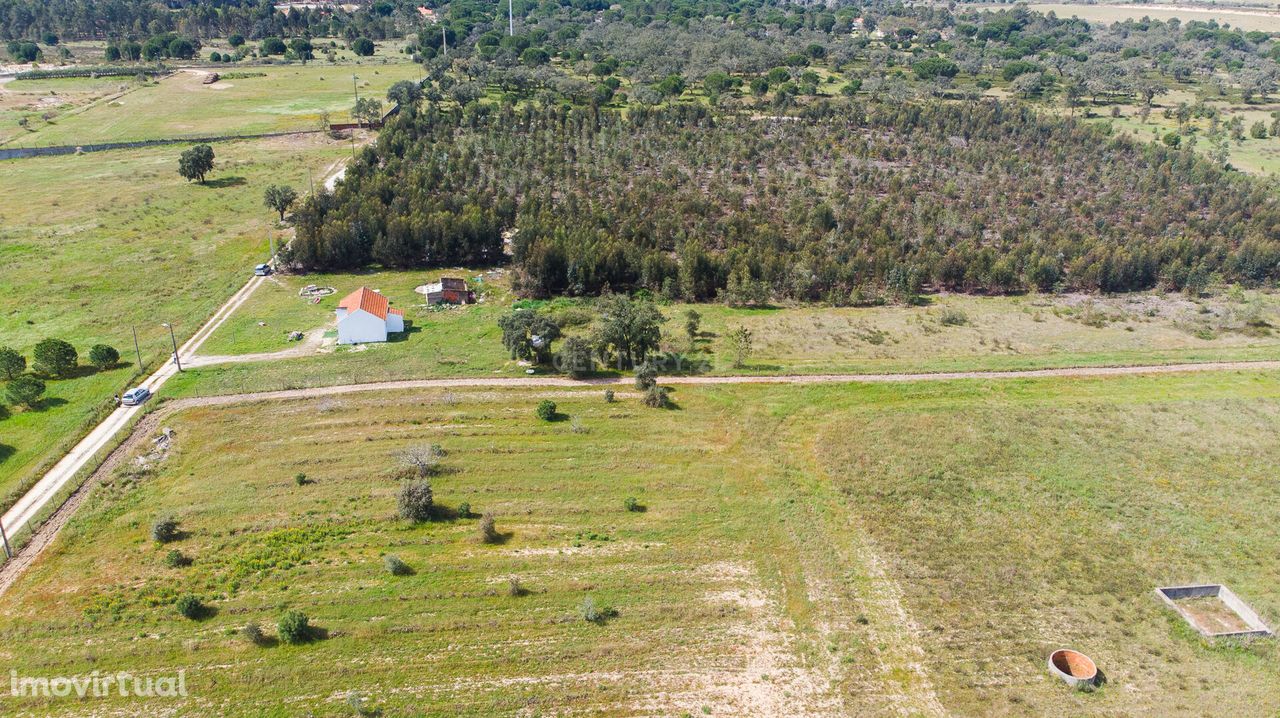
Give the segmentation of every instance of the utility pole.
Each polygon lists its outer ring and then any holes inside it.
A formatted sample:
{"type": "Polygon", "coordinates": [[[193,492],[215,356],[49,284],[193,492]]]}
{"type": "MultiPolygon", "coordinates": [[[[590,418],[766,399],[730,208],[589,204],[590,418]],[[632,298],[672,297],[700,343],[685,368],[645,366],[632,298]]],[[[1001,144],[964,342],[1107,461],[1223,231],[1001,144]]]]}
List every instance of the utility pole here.
{"type": "Polygon", "coordinates": [[[442,25],[441,29],[442,31],[442,37],[443,53],[446,58],[448,51],[447,42],[447,34],[444,26],[442,25]]]}
{"type": "Polygon", "coordinates": [[[177,370],[181,372],[183,371],[181,365],[175,336],[172,324],[166,322],[161,325],[168,328],[171,336],[171,340],[173,347],[173,353],[174,361],[177,366],[177,370]]]}
{"type": "Polygon", "coordinates": [[[274,236],[269,230],[268,237],[269,235],[270,255],[270,260],[274,261],[276,253],[274,243],[274,236]]]}
{"type": "Polygon", "coordinates": [[[136,327],[131,327],[135,346],[135,351],[138,363],[137,366],[137,370],[140,375],[143,370],[142,359],[140,352],[139,344],[136,332],[136,327]]]}
{"type": "Polygon", "coordinates": [[[514,36],[513,4],[513,0],[508,0],[509,18],[509,35],[514,36]]]}
{"type": "Polygon", "coordinates": [[[12,558],[13,554],[5,531],[2,522],[0,522],[0,539],[3,539],[3,545],[6,557],[7,558],[12,558]]]}

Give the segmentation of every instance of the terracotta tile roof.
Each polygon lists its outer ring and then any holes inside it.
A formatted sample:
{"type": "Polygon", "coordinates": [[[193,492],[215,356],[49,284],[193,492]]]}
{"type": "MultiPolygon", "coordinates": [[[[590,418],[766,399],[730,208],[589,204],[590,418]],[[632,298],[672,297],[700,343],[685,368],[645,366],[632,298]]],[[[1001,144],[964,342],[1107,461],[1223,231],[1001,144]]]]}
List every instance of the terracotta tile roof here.
{"type": "Polygon", "coordinates": [[[385,320],[389,311],[402,314],[399,310],[390,310],[388,300],[382,295],[366,287],[361,287],[345,297],[337,305],[351,313],[358,309],[363,310],[381,319],[385,320]]]}
{"type": "Polygon", "coordinates": [[[404,313],[402,309],[394,308],[390,308],[386,311],[390,314],[398,315],[403,317],[404,313]]]}

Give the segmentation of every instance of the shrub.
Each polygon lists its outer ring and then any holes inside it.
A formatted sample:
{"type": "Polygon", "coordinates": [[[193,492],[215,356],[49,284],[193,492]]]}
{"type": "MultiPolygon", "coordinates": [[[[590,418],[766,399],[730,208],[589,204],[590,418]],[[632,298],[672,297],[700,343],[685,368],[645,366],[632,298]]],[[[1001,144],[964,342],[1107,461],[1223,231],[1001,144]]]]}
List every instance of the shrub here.
{"type": "Polygon", "coordinates": [[[119,351],[109,345],[101,344],[97,344],[91,347],[88,355],[90,363],[100,370],[104,370],[116,365],[120,358],[119,351]]]}
{"type": "Polygon", "coordinates": [[[266,637],[257,621],[251,621],[240,629],[240,635],[248,642],[255,645],[263,645],[266,641],[266,637]]]}
{"type": "Polygon", "coordinates": [[[470,518],[472,515],[471,510],[471,506],[468,502],[464,502],[458,505],[457,513],[460,518],[470,518]]]}
{"type": "Polygon", "coordinates": [[[482,516],[478,526],[478,531],[481,542],[490,544],[498,542],[501,537],[496,528],[496,522],[493,514],[487,512],[482,516]]]}
{"type": "Polygon", "coordinates": [[[402,465],[411,470],[419,477],[423,478],[436,473],[439,469],[440,463],[445,453],[440,444],[434,444],[414,446],[405,449],[400,458],[402,465]]]}
{"type": "Polygon", "coordinates": [[[528,594],[529,592],[522,584],[518,578],[513,576],[509,578],[508,585],[508,595],[512,597],[520,597],[528,594]]]}
{"type": "Polygon", "coordinates": [[[409,575],[413,572],[410,566],[397,556],[388,554],[384,558],[384,564],[387,571],[391,574],[397,576],[409,575]]]}
{"type": "Polygon", "coordinates": [[[7,347],[0,347],[0,373],[4,379],[9,380],[14,379],[25,371],[27,363],[25,356],[13,348],[7,347]]]}
{"type": "Polygon", "coordinates": [[[624,507],[629,512],[638,512],[642,510],[642,506],[635,497],[627,497],[624,501],[624,507]]]}
{"type": "Polygon", "coordinates": [[[433,492],[430,482],[425,479],[417,479],[404,482],[397,498],[397,509],[400,517],[416,522],[422,522],[430,519],[433,511],[433,492]]]}
{"type": "Polygon", "coordinates": [[[31,408],[35,408],[46,388],[44,382],[33,376],[25,375],[14,378],[7,383],[5,395],[10,404],[23,405],[31,408]]]}
{"type": "Polygon", "coordinates": [[[305,473],[300,472],[295,475],[294,479],[296,484],[300,486],[306,485],[309,481],[305,473]]]}
{"type": "Polygon", "coordinates": [[[536,411],[537,417],[543,421],[549,422],[555,419],[557,412],[557,406],[552,400],[541,400],[537,406],[536,411]]]}
{"type": "Polygon", "coordinates": [[[54,376],[66,376],[74,369],[78,361],[78,355],[75,349],[69,343],[59,339],[47,338],[38,343],[33,350],[34,368],[41,373],[54,376]]]}
{"type": "Polygon", "coordinates": [[[967,316],[963,311],[956,309],[946,309],[941,314],[939,318],[940,325],[949,326],[959,326],[966,325],[969,321],[967,316]]]}
{"type": "Polygon", "coordinates": [[[352,49],[355,54],[361,56],[370,56],[374,54],[375,49],[375,45],[369,38],[361,37],[352,42],[352,49]]]}
{"type": "Polygon", "coordinates": [[[184,594],[177,599],[175,606],[178,612],[185,617],[189,619],[198,619],[204,610],[204,606],[200,600],[195,596],[190,594],[184,594]]]}
{"type": "Polygon", "coordinates": [[[615,394],[614,390],[610,389],[606,389],[604,392],[604,400],[608,403],[613,403],[615,400],[615,394]]]}
{"type": "Polygon", "coordinates": [[[650,387],[645,393],[644,400],[645,405],[652,408],[666,408],[670,406],[670,399],[666,388],[655,385],[650,387]]]}
{"type": "Polygon", "coordinates": [[[165,555],[164,564],[169,568],[180,568],[191,564],[191,560],[179,550],[175,549],[170,551],[165,555]]]}
{"type": "Polygon", "coordinates": [[[635,384],[636,388],[642,391],[647,391],[656,385],[657,377],[657,369],[652,363],[646,362],[636,368],[635,375],[635,384]]]}
{"type": "Polygon", "coordinates": [[[168,543],[177,540],[180,536],[179,523],[172,515],[165,515],[156,519],[152,525],[151,530],[151,535],[152,539],[160,543],[168,543]]]}
{"type": "Polygon", "coordinates": [[[597,605],[592,596],[587,596],[583,600],[579,607],[579,612],[583,620],[592,623],[602,623],[607,619],[617,615],[617,611],[610,608],[597,605]]]}
{"type": "Polygon", "coordinates": [[[311,637],[311,630],[308,617],[302,611],[290,610],[283,615],[279,621],[277,627],[280,640],[286,643],[295,645],[307,642],[311,637]]]}

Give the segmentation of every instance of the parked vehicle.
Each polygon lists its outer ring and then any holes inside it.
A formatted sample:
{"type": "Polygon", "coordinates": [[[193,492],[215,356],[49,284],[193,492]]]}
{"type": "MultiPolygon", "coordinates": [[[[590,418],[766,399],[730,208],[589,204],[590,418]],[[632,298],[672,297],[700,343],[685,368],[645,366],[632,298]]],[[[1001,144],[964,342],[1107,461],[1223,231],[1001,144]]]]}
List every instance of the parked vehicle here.
{"type": "Polygon", "coordinates": [[[267,276],[272,273],[272,269],[269,264],[263,263],[264,264],[259,264],[254,267],[254,276],[267,276]]]}
{"type": "Polygon", "coordinates": [[[124,393],[121,398],[121,404],[124,406],[134,406],[142,404],[149,398],[151,394],[150,390],[144,387],[137,387],[124,393]]]}

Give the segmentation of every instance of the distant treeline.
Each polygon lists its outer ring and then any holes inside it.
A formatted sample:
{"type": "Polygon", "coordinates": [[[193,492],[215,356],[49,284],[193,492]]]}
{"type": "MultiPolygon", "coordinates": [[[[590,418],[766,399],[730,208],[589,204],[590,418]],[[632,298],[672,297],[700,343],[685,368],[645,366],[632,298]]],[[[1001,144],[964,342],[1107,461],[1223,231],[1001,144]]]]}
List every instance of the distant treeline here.
{"type": "Polygon", "coordinates": [[[697,105],[634,109],[627,115],[587,108],[470,105],[464,110],[408,106],[352,167],[335,195],[320,195],[299,211],[294,260],[312,269],[355,269],[374,262],[395,268],[497,262],[504,229],[515,228],[513,247],[518,287],[533,296],[641,288],[701,301],[723,295],[748,303],[770,295],[841,303],[885,291],[916,291],[923,283],[950,290],[1004,292],[1027,288],[1120,291],[1203,283],[1212,273],[1243,282],[1271,281],[1280,276],[1280,206],[1275,183],[1224,170],[1194,153],[1107,135],[1106,130],[996,102],[882,104],[824,100],[787,119],[722,113],[697,105]]]}
{"type": "Polygon", "coordinates": [[[369,37],[375,39],[399,36],[417,17],[415,4],[406,0],[380,0],[365,4],[356,12],[347,12],[337,7],[320,9],[300,8],[286,13],[275,10],[274,0],[169,0],[165,2],[150,0],[0,0],[0,39],[17,39],[41,42],[55,36],[60,40],[146,38],[168,31],[199,39],[241,34],[247,38],[310,36],[369,37]]]}

